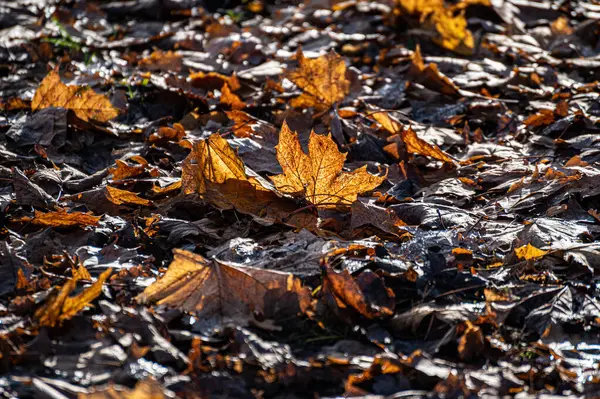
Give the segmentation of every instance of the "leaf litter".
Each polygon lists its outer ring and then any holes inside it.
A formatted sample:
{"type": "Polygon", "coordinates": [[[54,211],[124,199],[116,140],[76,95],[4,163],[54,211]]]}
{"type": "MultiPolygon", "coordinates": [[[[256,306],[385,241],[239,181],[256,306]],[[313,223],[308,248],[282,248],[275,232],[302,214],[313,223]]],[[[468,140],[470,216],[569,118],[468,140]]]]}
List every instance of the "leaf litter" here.
{"type": "Polygon", "coordinates": [[[505,1],[267,1],[263,0],[210,2],[16,1],[2,8],[0,176],[0,389],[6,397],[240,398],[554,396],[593,397],[599,384],[600,296],[596,274],[600,268],[600,174],[597,37],[600,8],[591,2],[505,1]]]}

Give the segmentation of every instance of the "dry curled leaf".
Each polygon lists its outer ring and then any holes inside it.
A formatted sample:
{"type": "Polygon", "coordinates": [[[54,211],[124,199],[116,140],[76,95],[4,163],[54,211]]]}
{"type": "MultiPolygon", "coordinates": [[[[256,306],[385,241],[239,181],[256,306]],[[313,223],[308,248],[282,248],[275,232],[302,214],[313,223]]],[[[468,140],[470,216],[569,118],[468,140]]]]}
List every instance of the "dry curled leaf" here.
{"type": "Polygon", "coordinates": [[[280,192],[304,199],[320,208],[333,208],[351,205],[357,198],[358,194],[370,191],[382,183],[386,178],[369,174],[364,166],[350,173],[342,171],[346,155],[339,152],[337,146],[330,136],[322,136],[311,132],[308,145],[308,153],[304,153],[300,144],[297,134],[291,131],[285,122],[281,129],[279,143],[276,147],[278,160],[283,170],[283,174],[271,177],[276,187],[280,192]]]}
{"type": "Polygon", "coordinates": [[[407,152],[430,157],[450,164],[454,164],[454,161],[443,151],[438,147],[427,142],[419,138],[413,130],[410,127],[402,131],[401,136],[407,152]]]}
{"type": "Polygon", "coordinates": [[[369,271],[361,273],[356,279],[346,270],[339,272],[334,271],[329,265],[326,265],[322,291],[322,296],[327,300],[330,295],[334,300],[328,300],[331,306],[335,302],[335,311],[339,313],[339,310],[349,307],[363,316],[370,319],[374,318],[390,316],[394,314],[395,304],[395,295],[391,289],[385,287],[382,280],[374,273],[369,271]]]}
{"type": "Polygon", "coordinates": [[[411,58],[412,64],[408,74],[418,83],[419,83],[433,91],[441,93],[450,96],[454,96],[458,95],[459,89],[450,79],[439,71],[436,64],[430,63],[426,66],[421,55],[420,47],[418,44],[411,58]]]}
{"type": "Polygon", "coordinates": [[[287,308],[290,304],[295,305],[296,311],[305,312],[310,304],[310,295],[307,289],[303,287],[299,279],[290,274],[243,266],[230,265],[212,260],[208,260],[199,255],[187,251],[175,249],[173,260],[164,276],[144,290],[136,299],[141,303],[155,302],[159,304],[189,312],[195,312],[201,322],[207,325],[220,326],[230,323],[245,325],[255,320],[258,315],[265,317],[275,316],[279,309],[287,308]]]}
{"type": "Polygon", "coordinates": [[[43,79],[35,94],[31,106],[33,111],[50,107],[60,107],[72,110],[82,120],[87,121],[91,119],[102,122],[106,122],[118,116],[118,111],[110,102],[106,96],[97,93],[89,87],[82,87],[74,85],[66,85],[62,83],[58,74],[56,71],[52,71],[43,79]]]}
{"type": "Polygon", "coordinates": [[[315,59],[307,59],[300,50],[297,55],[299,65],[298,69],[288,74],[288,78],[303,90],[303,94],[291,101],[291,106],[299,108],[306,108],[313,107],[319,109],[326,109],[343,100],[350,90],[350,82],[346,77],[346,65],[343,59],[333,51],[326,54],[315,59]]]}
{"type": "Polygon", "coordinates": [[[70,319],[82,310],[101,293],[103,284],[108,278],[112,272],[112,269],[106,269],[91,286],[85,289],[76,296],[70,297],[70,293],[74,290],[77,284],[77,279],[72,279],[66,282],[56,294],[48,298],[43,306],[36,311],[35,316],[40,326],[53,327],[65,320],[70,319]]]}

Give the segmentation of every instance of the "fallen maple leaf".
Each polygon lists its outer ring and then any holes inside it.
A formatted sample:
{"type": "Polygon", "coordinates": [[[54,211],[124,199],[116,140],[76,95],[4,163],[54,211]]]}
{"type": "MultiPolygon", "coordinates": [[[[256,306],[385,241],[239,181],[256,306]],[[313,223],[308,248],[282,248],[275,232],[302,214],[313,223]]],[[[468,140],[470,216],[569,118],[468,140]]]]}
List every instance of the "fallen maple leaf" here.
{"type": "Polygon", "coordinates": [[[61,82],[59,75],[56,71],[52,71],[43,79],[35,94],[31,106],[33,111],[50,107],[60,107],[73,110],[80,119],[87,121],[91,119],[102,122],[106,122],[118,116],[118,111],[110,102],[106,96],[94,92],[91,88],[72,85],[66,85],[61,82]]]}
{"type": "Polygon", "coordinates": [[[319,109],[326,109],[343,100],[350,90],[350,82],[346,77],[346,65],[343,59],[332,50],[328,53],[315,59],[307,59],[299,49],[297,56],[299,65],[298,69],[288,74],[288,78],[300,88],[304,93],[291,101],[291,106],[299,108],[304,108],[313,107],[319,109]]]}
{"type": "Polygon", "coordinates": [[[95,216],[89,213],[75,212],[68,213],[64,208],[58,208],[58,211],[46,212],[42,212],[35,210],[34,218],[22,218],[18,221],[29,222],[33,224],[46,227],[68,227],[79,226],[83,227],[90,226],[96,226],[101,217],[95,216]]]}
{"type": "Polygon", "coordinates": [[[472,34],[467,28],[467,23],[464,10],[454,16],[453,10],[440,10],[432,15],[431,21],[435,26],[437,36],[433,38],[434,43],[442,47],[462,55],[472,55],[474,48],[474,40],[472,34]]]}
{"type": "Polygon", "coordinates": [[[347,155],[341,153],[330,135],[326,136],[316,134],[312,131],[309,139],[307,155],[302,149],[297,134],[291,131],[285,122],[281,129],[279,143],[276,147],[278,160],[283,170],[283,174],[271,177],[276,187],[280,192],[304,199],[320,208],[335,208],[341,206],[350,206],[357,198],[358,194],[372,190],[383,182],[386,178],[369,174],[364,166],[350,173],[341,172],[347,155]]]}
{"type": "Polygon", "coordinates": [[[50,297],[46,300],[45,304],[36,311],[35,315],[40,326],[53,327],[65,320],[70,319],[82,310],[101,293],[102,287],[104,283],[112,273],[112,269],[109,268],[101,274],[93,284],[79,294],[73,297],[69,297],[69,294],[75,289],[77,282],[76,278],[71,279],[64,284],[57,294],[50,297]]]}
{"type": "Polygon", "coordinates": [[[524,260],[535,260],[540,258],[546,255],[549,251],[542,250],[530,244],[525,245],[515,249],[515,253],[518,258],[524,260]]]}
{"type": "Polygon", "coordinates": [[[430,157],[453,165],[454,161],[443,151],[438,147],[427,142],[419,138],[413,130],[409,127],[401,132],[401,136],[407,152],[430,157]]]}
{"type": "Polygon", "coordinates": [[[199,255],[179,249],[174,249],[174,258],[164,276],[144,290],[136,299],[141,303],[155,302],[184,311],[196,313],[202,324],[213,326],[221,326],[228,323],[239,325],[245,325],[254,320],[256,315],[275,316],[278,308],[286,307],[290,303],[295,304],[298,312],[306,311],[310,303],[310,292],[291,274],[244,266],[230,265],[212,260],[208,260],[199,255]],[[285,306],[277,301],[286,301],[285,306]]]}
{"type": "Polygon", "coordinates": [[[470,4],[475,4],[490,5],[487,1],[464,2],[448,7],[446,6],[443,0],[427,0],[423,1],[415,0],[398,0],[397,4],[401,14],[417,17],[423,28],[435,32],[433,42],[442,47],[463,55],[472,55],[474,48],[474,41],[471,33],[467,28],[467,23],[464,13],[464,8],[470,4]]]}

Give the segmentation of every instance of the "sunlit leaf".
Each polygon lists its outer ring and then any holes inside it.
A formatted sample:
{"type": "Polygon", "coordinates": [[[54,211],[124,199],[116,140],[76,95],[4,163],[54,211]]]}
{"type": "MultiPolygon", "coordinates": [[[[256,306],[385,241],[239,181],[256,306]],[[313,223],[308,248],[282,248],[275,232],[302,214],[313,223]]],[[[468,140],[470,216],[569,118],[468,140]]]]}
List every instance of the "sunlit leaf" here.
{"type": "Polygon", "coordinates": [[[291,131],[285,122],[281,129],[279,143],[276,147],[277,151],[277,158],[283,169],[283,174],[271,177],[276,187],[280,192],[304,199],[321,208],[334,208],[340,206],[349,206],[354,202],[359,194],[372,190],[384,181],[386,177],[379,177],[368,173],[365,166],[351,172],[342,172],[346,155],[339,152],[337,146],[330,136],[322,136],[311,132],[307,154],[302,149],[297,134],[291,131]]]}
{"type": "Polygon", "coordinates": [[[62,83],[58,74],[56,71],[51,71],[44,79],[36,91],[31,106],[33,111],[50,107],[60,107],[73,110],[80,119],[87,121],[91,119],[103,122],[108,121],[118,116],[119,112],[104,95],[98,94],[88,87],[83,87],[72,85],[66,85],[62,83]]]}

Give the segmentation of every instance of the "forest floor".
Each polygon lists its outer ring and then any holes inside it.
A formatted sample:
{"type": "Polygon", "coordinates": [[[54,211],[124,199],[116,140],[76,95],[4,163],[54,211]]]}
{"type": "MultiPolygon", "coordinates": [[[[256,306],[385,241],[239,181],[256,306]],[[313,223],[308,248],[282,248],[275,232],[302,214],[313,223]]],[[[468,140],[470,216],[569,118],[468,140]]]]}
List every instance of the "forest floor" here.
{"type": "Polygon", "coordinates": [[[481,0],[265,1],[140,0],[136,1],[14,0],[0,5],[0,389],[5,397],[66,398],[184,398],[464,397],[514,395],[520,398],[548,395],[595,397],[600,389],[600,294],[596,272],[600,267],[600,4],[584,1],[481,0]]]}

